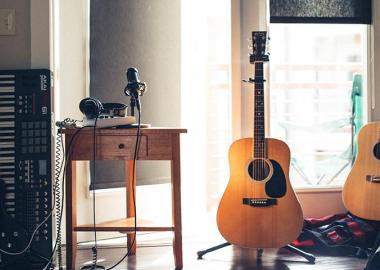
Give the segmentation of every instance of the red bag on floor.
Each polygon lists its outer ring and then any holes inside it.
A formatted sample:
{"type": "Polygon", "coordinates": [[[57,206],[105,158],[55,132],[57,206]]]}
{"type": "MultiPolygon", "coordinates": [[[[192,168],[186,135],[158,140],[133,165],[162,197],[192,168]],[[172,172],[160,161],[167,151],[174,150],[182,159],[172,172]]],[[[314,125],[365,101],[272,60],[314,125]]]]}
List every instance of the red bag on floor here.
{"type": "Polygon", "coordinates": [[[341,214],[331,215],[320,218],[306,218],[304,221],[304,227],[299,237],[293,243],[294,246],[303,249],[318,251],[329,255],[350,256],[355,256],[361,258],[367,258],[370,252],[370,249],[374,243],[380,227],[380,222],[370,221],[356,217],[349,213],[339,213],[341,214]]]}

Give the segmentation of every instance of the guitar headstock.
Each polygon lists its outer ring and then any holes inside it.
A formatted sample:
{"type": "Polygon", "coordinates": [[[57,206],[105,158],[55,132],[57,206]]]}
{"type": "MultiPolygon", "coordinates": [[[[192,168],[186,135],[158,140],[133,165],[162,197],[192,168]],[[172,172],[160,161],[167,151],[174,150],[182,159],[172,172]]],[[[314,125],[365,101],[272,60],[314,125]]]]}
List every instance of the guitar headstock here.
{"type": "Polygon", "coordinates": [[[269,55],[266,53],[267,33],[266,31],[255,31],[253,32],[252,33],[252,52],[250,55],[250,63],[252,64],[259,61],[262,62],[269,61],[269,55]]]}

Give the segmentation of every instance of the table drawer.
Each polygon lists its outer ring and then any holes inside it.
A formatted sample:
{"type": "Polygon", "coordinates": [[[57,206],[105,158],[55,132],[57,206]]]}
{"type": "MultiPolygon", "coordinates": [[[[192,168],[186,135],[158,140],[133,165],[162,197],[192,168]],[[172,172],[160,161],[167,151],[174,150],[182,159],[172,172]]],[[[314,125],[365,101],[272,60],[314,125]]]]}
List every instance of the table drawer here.
{"type": "MultiPolygon", "coordinates": [[[[123,159],[128,160],[133,159],[135,150],[136,136],[116,136],[109,135],[105,136],[96,136],[97,148],[96,150],[97,154],[97,159],[123,159]]],[[[140,145],[138,154],[138,158],[145,158],[147,155],[147,136],[140,136],[140,145]]]]}

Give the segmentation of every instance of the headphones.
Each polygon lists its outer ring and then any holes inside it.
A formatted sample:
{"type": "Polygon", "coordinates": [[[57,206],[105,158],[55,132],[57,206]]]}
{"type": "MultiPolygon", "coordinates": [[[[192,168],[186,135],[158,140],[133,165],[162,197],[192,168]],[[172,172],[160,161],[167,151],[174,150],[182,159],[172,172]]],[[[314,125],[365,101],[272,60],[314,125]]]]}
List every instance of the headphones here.
{"type": "Polygon", "coordinates": [[[125,117],[127,109],[127,105],[126,105],[122,103],[101,103],[98,99],[92,98],[89,97],[82,100],[79,104],[79,108],[82,113],[87,117],[85,118],[92,119],[97,118],[102,115],[109,117],[113,117],[116,116],[121,117],[125,117]]]}

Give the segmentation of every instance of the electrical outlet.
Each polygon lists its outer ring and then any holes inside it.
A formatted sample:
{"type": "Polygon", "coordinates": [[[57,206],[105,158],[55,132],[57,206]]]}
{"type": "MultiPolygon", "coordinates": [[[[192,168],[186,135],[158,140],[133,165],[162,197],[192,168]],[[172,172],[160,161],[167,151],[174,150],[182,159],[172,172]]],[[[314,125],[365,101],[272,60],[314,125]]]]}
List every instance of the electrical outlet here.
{"type": "Polygon", "coordinates": [[[15,9],[0,9],[0,35],[14,35],[16,34],[15,23],[15,9]]]}

